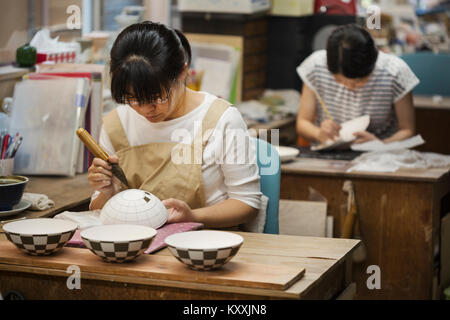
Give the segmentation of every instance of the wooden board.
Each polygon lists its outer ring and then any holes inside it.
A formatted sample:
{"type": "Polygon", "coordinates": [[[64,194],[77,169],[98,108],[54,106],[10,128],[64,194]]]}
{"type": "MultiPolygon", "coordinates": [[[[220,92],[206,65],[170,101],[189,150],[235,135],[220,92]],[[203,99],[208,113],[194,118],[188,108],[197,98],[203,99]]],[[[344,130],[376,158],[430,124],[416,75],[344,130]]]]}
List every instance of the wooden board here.
{"type": "Polygon", "coordinates": [[[1,241],[0,246],[0,263],[21,266],[30,266],[55,270],[66,270],[69,265],[79,265],[83,278],[83,272],[92,273],[149,278],[156,279],[199,283],[280,290],[285,290],[302,278],[306,270],[302,265],[290,266],[235,262],[231,261],[219,269],[211,271],[198,271],[192,270],[178,261],[172,256],[148,255],[142,255],[132,262],[119,264],[105,262],[88,250],[77,248],[66,248],[50,256],[30,256],[18,250],[12,243],[1,241]]]}
{"type": "Polygon", "coordinates": [[[309,236],[316,237],[326,237],[326,227],[327,203],[325,202],[290,200],[286,200],[280,199],[279,206],[279,224],[280,234],[287,235],[309,236]]]}
{"type": "MultiPolygon", "coordinates": [[[[26,210],[16,214],[6,217],[2,217],[0,220],[3,221],[13,220],[25,217],[26,218],[40,218],[51,217],[66,210],[81,211],[78,207],[83,207],[87,210],[91,195],[94,191],[90,188],[86,173],[83,174],[79,174],[72,178],[70,177],[33,176],[28,176],[29,180],[24,191],[30,193],[46,194],[55,204],[53,208],[41,211],[36,211],[26,210]]],[[[4,223],[0,223],[0,233],[3,232],[2,227],[4,223]]]]}

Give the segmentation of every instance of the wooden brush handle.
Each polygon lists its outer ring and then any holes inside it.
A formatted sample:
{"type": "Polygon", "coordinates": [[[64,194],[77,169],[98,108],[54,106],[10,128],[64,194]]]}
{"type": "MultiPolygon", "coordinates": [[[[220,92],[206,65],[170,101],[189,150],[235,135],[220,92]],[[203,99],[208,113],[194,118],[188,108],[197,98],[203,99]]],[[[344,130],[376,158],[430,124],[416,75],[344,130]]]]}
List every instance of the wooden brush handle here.
{"type": "Polygon", "coordinates": [[[353,203],[345,219],[343,231],[341,238],[352,238],[355,224],[356,216],[357,212],[356,207],[353,203]]]}
{"type": "Polygon", "coordinates": [[[78,136],[85,145],[94,156],[103,160],[106,161],[108,160],[109,156],[99,145],[89,133],[83,128],[79,128],[76,132],[78,136]]]}

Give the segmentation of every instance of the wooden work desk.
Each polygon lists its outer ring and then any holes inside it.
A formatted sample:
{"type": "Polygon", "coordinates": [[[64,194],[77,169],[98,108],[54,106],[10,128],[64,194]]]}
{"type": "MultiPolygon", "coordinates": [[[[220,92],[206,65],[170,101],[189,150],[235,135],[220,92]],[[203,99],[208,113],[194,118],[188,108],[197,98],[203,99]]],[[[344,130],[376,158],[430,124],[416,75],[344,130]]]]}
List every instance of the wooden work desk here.
{"type": "MultiPolygon", "coordinates": [[[[188,281],[180,281],[146,278],[117,271],[121,264],[107,272],[81,272],[81,290],[69,290],[66,285],[68,275],[64,269],[49,266],[45,267],[37,266],[30,257],[23,253],[24,263],[5,263],[0,256],[0,287],[3,292],[14,290],[20,292],[28,299],[235,299],[327,299],[336,298],[351,286],[352,265],[351,254],[360,242],[352,239],[339,239],[287,236],[250,233],[240,233],[244,238],[244,244],[231,262],[250,263],[299,267],[306,269],[304,276],[286,290],[267,289],[199,283],[188,281]]],[[[23,213],[27,217],[50,216],[65,210],[69,210],[82,204],[86,204],[91,194],[85,178],[81,175],[73,179],[65,178],[33,178],[26,191],[46,193],[56,204],[55,208],[42,213],[30,212],[23,213]],[[68,192],[72,193],[71,198],[65,196],[68,192]]],[[[151,263],[152,255],[144,255],[138,258],[145,263],[151,263]]],[[[86,249],[76,248],[64,248],[64,250],[81,250],[90,256],[97,258],[86,249]]],[[[171,255],[166,248],[154,254],[158,256],[171,255]]],[[[0,234],[0,243],[7,241],[4,234],[0,234]]],[[[100,267],[103,263],[98,257],[100,267]]]]}
{"type": "MultiPolygon", "coordinates": [[[[28,218],[35,218],[50,217],[69,209],[76,211],[88,210],[88,203],[93,192],[89,185],[87,178],[87,174],[81,174],[74,177],[75,178],[63,177],[58,178],[42,176],[27,176],[29,179],[24,192],[44,194],[54,201],[55,205],[53,208],[42,211],[35,211],[27,210],[12,216],[4,217],[0,217],[1,222],[25,217],[28,218]]],[[[2,223],[0,223],[0,231],[1,229],[2,223]]]]}
{"type": "Polygon", "coordinates": [[[450,212],[450,179],[449,168],[407,170],[403,169],[393,173],[381,173],[345,172],[351,165],[349,161],[310,159],[299,159],[293,162],[282,165],[281,190],[280,199],[308,200],[310,186],[328,199],[328,214],[334,216],[334,236],[340,236],[341,216],[347,201],[347,195],[343,190],[344,181],[349,180],[353,182],[360,219],[360,225],[362,240],[367,250],[367,258],[363,263],[355,264],[353,270],[353,277],[357,285],[357,298],[366,299],[427,299],[436,298],[441,291],[439,280],[445,271],[440,269],[440,253],[447,244],[440,242],[441,220],[446,213],[450,212]],[[366,271],[369,265],[379,265],[381,272],[381,290],[369,290],[365,284],[369,276],[366,271]]]}
{"type": "MultiPolygon", "coordinates": [[[[351,261],[349,257],[360,241],[354,240],[271,235],[266,234],[239,233],[244,237],[244,243],[240,250],[230,263],[255,263],[265,265],[296,266],[306,269],[304,276],[286,290],[270,289],[198,283],[189,279],[176,281],[172,280],[146,278],[120,272],[122,265],[118,264],[111,268],[111,264],[104,262],[85,249],[77,248],[64,248],[64,250],[82,250],[97,262],[100,267],[104,264],[109,268],[107,272],[84,272],[81,268],[81,290],[69,290],[66,285],[68,275],[65,269],[48,266],[44,267],[34,266],[31,262],[26,264],[0,263],[0,286],[4,292],[14,290],[21,293],[27,299],[328,299],[335,298],[351,284],[351,261]]],[[[144,255],[137,258],[136,263],[151,263],[153,255],[144,255]]],[[[155,254],[159,256],[170,256],[167,248],[155,254]]],[[[0,261],[3,255],[0,251],[0,261]]]]}
{"type": "Polygon", "coordinates": [[[441,100],[436,101],[435,102],[431,96],[414,96],[414,103],[416,115],[416,132],[421,134],[426,143],[416,148],[416,149],[420,151],[441,153],[444,154],[450,154],[450,144],[447,139],[450,135],[450,97],[446,97],[441,100]]]}

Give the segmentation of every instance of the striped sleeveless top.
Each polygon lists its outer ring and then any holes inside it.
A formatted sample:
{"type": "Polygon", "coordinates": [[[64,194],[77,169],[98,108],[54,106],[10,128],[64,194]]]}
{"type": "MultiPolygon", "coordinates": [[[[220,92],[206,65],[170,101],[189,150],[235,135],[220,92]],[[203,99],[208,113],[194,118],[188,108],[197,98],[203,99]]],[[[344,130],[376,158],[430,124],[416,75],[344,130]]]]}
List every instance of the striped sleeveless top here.
{"type": "MultiPolygon", "coordinates": [[[[317,92],[323,100],[334,121],[340,123],[365,115],[370,115],[370,123],[367,130],[381,139],[388,138],[398,130],[397,121],[394,104],[406,95],[420,82],[406,63],[401,58],[380,51],[377,60],[375,68],[364,86],[355,90],[350,90],[335,81],[333,74],[327,68],[326,50],[321,50],[313,53],[298,66],[297,71],[304,84],[317,92]]],[[[316,111],[316,125],[320,126],[321,122],[328,119],[317,100],[316,111]]]]}

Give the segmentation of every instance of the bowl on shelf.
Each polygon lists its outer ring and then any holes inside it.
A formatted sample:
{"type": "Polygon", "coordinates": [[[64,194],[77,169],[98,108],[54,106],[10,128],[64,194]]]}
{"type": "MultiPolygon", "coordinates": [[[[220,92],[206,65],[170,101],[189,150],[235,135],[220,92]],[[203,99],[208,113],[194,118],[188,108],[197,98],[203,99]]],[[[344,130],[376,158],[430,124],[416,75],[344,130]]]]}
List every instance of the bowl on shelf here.
{"type": "Polygon", "coordinates": [[[210,230],[203,230],[199,231],[192,231],[179,233],[168,236],[165,240],[169,250],[173,254],[176,259],[185,264],[192,269],[206,271],[216,269],[222,266],[231,260],[237,253],[243,243],[243,238],[239,235],[230,232],[210,230]]]}
{"type": "Polygon", "coordinates": [[[13,243],[18,248],[22,251],[31,255],[49,255],[61,250],[72,237],[78,227],[77,223],[57,219],[45,218],[41,218],[37,219],[28,219],[10,222],[3,225],[3,229],[6,235],[7,239],[13,243]]]}
{"type": "Polygon", "coordinates": [[[116,225],[105,225],[93,227],[83,230],[80,235],[87,248],[92,252],[107,262],[117,262],[119,263],[133,260],[144,252],[150,245],[157,233],[155,229],[146,226],[126,224],[118,224],[116,225]]]}

